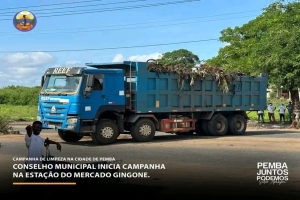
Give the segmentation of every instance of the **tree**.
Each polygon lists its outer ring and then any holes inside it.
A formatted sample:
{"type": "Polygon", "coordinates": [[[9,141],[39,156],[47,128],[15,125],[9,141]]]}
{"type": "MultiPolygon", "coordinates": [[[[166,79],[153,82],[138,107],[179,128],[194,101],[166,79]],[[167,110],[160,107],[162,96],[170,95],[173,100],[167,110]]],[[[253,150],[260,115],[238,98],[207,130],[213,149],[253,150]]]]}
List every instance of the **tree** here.
{"type": "Polygon", "coordinates": [[[156,61],[164,65],[179,65],[193,67],[198,64],[200,63],[199,57],[191,52],[185,49],[178,49],[180,50],[176,50],[169,52],[164,53],[161,58],[156,61]]]}
{"type": "Polygon", "coordinates": [[[216,65],[230,71],[235,71],[237,70],[255,75],[261,73],[265,73],[269,74],[269,79],[270,83],[288,88],[291,94],[293,105],[299,102],[298,87],[300,87],[300,28],[300,4],[299,0],[287,3],[282,0],[280,0],[271,4],[262,11],[264,12],[255,19],[248,22],[240,27],[228,28],[222,31],[221,34],[220,41],[228,43],[229,44],[220,49],[218,55],[205,62],[211,65],[216,65]]]}

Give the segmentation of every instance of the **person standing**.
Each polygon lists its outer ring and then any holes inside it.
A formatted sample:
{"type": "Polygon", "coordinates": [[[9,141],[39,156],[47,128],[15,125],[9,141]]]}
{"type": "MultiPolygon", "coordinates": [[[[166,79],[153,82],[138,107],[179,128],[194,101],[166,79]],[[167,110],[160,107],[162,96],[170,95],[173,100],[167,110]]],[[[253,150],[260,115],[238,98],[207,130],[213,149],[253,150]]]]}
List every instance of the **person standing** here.
{"type": "Polygon", "coordinates": [[[267,106],[269,120],[270,122],[275,123],[276,122],[274,114],[274,112],[276,109],[276,107],[271,103],[269,103],[268,108],[267,106]]]}
{"type": "Polygon", "coordinates": [[[257,110],[258,118],[258,122],[260,122],[260,119],[264,124],[264,111],[263,110],[259,110],[258,112],[257,110]]]}
{"type": "MultiPolygon", "coordinates": [[[[43,163],[43,155],[45,142],[48,144],[56,144],[58,150],[61,150],[61,145],[57,142],[52,141],[50,140],[46,140],[40,136],[40,134],[42,130],[42,122],[38,121],[34,121],[32,125],[28,125],[25,129],[26,129],[25,140],[25,144],[28,150],[28,160],[26,160],[25,164],[27,165],[31,165],[35,166],[33,168],[39,167],[36,165],[42,165],[43,163]]],[[[45,180],[45,179],[34,176],[32,177],[28,178],[27,177],[26,182],[39,182],[45,180]]],[[[32,192],[32,189],[29,188],[29,186],[22,186],[20,190],[26,194],[28,193],[26,192],[32,192]]],[[[44,170],[40,169],[26,169],[26,172],[30,174],[36,172],[44,172],[44,170]]],[[[45,187],[41,185],[35,187],[35,191],[46,192],[45,187]]]]}
{"type": "Polygon", "coordinates": [[[283,103],[282,105],[281,103],[281,107],[280,105],[278,112],[279,110],[280,122],[280,123],[285,122],[285,112],[286,108],[283,103]]]}
{"type": "Polygon", "coordinates": [[[288,109],[289,119],[290,123],[292,123],[293,110],[292,107],[292,102],[288,102],[290,103],[286,106],[287,111],[288,109]]]}
{"type": "MultiPolygon", "coordinates": [[[[29,164],[42,164],[42,160],[44,147],[45,139],[40,136],[40,134],[42,130],[42,123],[39,121],[34,121],[31,127],[29,124],[26,128],[27,134],[26,132],[25,138],[26,146],[28,149],[28,155],[29,161],[26,162],[29,164]]],[[[48,140],[48,143],[51,144],[56,144],[58,150],[61,150],[61,145],[57,142],[53,142],[55,141],[48,140]]]]}
{"type": "MultiPolygon", "coordinates": [[[[43,163],[43,155],[45,144],[46,141],[48,145],[49,144],[56,144],[58,150],[61,150],[61,145],[57,142],[52,141],[47,139],[47,141],[43,138],[40,135],[40,134],[42,130],[42,122],[38,121],[34,121],[32,125],[33,126],[29,125],[25,128],[27,133],[25,135],[25,143],[28,150],[28,159],[26,162],[27,165],[31,165],[35,166],[37,165],[41,166],[43,163]]],[[[43,178],[34,177],[32,178],[27,178],[26,182],[29,182],[34,181],[32,182],[43,180],[43,178]]],[[[43,170],[35,169],[30,169],[25,171],[29,173],[36,172],[43,172],[43,170]]]]}

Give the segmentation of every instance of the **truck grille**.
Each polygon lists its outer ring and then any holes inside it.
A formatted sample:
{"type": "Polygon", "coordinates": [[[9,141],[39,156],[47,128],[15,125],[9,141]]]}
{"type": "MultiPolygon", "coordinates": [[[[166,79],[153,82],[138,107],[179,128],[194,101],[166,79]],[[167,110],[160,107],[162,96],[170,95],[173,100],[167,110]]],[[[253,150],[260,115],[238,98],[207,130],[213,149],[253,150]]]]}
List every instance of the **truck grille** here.
{"type": "Polygon", "coordinates": [[[61,123],[66,117],[68,112],[69,106],[69,104],[66,104],[54,102],[45,102],[41,103],[41,110],[45,120],[54,123],[61,123]]]}

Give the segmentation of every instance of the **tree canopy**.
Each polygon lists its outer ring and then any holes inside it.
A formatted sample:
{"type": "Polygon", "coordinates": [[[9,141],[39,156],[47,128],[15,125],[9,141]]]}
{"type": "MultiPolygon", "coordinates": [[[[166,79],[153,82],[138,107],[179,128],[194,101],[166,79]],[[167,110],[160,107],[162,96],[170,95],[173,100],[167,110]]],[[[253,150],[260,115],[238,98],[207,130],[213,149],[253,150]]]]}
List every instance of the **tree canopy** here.
{"type": "Polygon", "coordinates": [[[170,65],[168,66],[174,65],[179,66],[179,65],[187,67],[193,67],[201,62],[198,56],[194,54],[190,51],[185,49],[179,49],[173,51],[164,53],[161,58],[157,60],[157,62],[163,65],[170,65]]]}
{"type": "Polygon", "coordinates": [[[293,101],[299,101],[296,88],[300,87],[300,66],[299,68],[300,60],[300,4],[299,0],[287,3],[282,0],[272,3],[263,10],[262,14],[258,16],[258,17],[239,27],[229,28],[221,31],[220,41],[229,44],[220,49],[218,55],[206,61],[207,64],[218,66],[230,71],[239,71],[256,75],[260,73],[265,73],[269,74],[269,82],[279,86],[283,86],[291,92],[293,101]]]}

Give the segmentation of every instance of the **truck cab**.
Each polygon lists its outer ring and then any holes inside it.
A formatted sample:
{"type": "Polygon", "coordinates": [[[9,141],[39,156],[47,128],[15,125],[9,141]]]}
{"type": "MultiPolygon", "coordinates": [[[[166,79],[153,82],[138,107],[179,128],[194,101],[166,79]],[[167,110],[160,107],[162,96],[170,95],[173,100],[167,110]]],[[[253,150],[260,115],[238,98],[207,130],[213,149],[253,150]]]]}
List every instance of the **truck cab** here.
{"type": "Polygon", "coordinates": [[[62,140],[69,142],[75,142],[80,140],[85,135],[89,135],[95,131],[95,124],[100,115],[105,115],[106,111],[122,113],[125,109],[124,82],[123,69],[110,69],[82,67],[60,67],[56,68],[49,68],[47,70],[42,78],[41,83],[42,88],[39,96],[38,111],[38,115],[37,119],[43,123],[43,129],[56,129],[62,140]]]}

